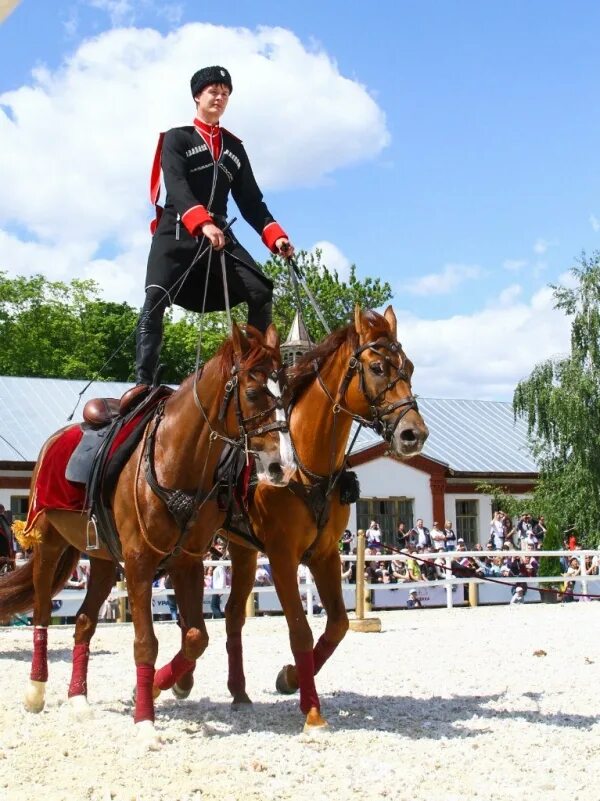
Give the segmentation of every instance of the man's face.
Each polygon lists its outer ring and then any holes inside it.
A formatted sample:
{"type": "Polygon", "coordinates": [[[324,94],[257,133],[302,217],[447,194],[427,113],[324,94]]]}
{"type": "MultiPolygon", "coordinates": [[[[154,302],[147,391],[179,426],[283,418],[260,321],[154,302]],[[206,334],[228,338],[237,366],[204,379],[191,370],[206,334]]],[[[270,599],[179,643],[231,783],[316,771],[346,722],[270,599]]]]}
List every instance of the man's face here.
{"type": "Polygon", "coordinates": [[[213,84],[205,87],[200,94],[196,96],[197,107],[200,114],[207,119],[215,122],[219,120],[226,108],[228,103],[230,93],[227,86],[220,84],[213,84]]]}
{"type": "Polygon", "coordinates": [[[418,528],[422,528],[423,526],[423,520],[421,519],[417,519],[417,524],[416,524],[418,528]]]}

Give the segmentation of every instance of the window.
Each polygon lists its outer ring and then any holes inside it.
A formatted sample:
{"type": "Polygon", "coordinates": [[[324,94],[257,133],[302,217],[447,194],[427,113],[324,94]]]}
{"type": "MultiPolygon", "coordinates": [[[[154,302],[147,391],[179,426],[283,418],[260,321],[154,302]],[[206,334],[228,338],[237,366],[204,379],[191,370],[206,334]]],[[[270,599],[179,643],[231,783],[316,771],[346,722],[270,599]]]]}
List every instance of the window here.
{"type": "Polygon", "coordinates": [[[368,499],[360,499],[357,503],[356,509],[357,513],[357,529],[368,530],[371,520],[376,520],[379,524],[382,534],[382,542],[395,545],[395,539],[398,523],[402,520],[406,525],[407,532],[413,525],[413,499],[404,498],[368,499]]]}
{"type": "Polygon", "coordinates": [[[466,544],[474,545],[479,542],[479,533],[478,508],[479,504],[478,500],[456,500],[456,530],[457,538],[463,538],[466,544]]]}
{"type": "Polygon", "coordinates": [[[10,503],[10,509],[14,520],[26,520],[28,509],[28,504],[29,500],[28,496],[11,496],[10,503]]]}

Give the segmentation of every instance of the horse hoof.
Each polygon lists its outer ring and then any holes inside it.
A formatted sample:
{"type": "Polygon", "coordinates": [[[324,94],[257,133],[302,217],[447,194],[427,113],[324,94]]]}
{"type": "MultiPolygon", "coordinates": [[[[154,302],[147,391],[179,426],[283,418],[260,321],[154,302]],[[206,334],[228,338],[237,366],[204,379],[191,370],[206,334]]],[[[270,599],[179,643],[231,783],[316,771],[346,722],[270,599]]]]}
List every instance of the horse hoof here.
{"type": "Polygon", "coordinates": [[[231,704],[232,710],[237,711],[247,710],[253,707],[253,702],[245,692],[234,697],[231,704]]]}
{"type": "Polygon", "coordinates": [[[180,700],[184,700],[188,698],[191,692],[191,688],[181,688],[176,682],[171,689],[173,694],[176,699],[180,700]]]}
{"type": "Polygon", "coordinates": [[[293,665],[285,665],[280,671],[276,680],[276,688],[279,693],[284,694],[293,694],[298,690],[298,685],[296,681],[294,681],[295,677],[295,669],[293,665]]]}
{"type": "Polygon", "coordinates": [[[44,709],[45,703],[45,692],[46,682],[31,680],[25,694],[24,703],[25,709],[29,712],[38,714],[44,709]]]}
{"type": "Polygon", "coordinates": [[[93,717],[93,711],[85,695],[77,695],[69,697],[68,701],[72,716],[78,721],[83,721],[93,717]]]}
{"type": "Polygon", "coordinates": [[[144,720],[136,724],[136,735],[139,743],[147,750],[152,751],[156,751],[160,749],[162,744],[162,741],[154,726],[154,722],[150,720],[144,720]]]}
{"type": "Polygon", "coordinates": [[[307,714],[303,730],[305,734],[314,734],[319,736],[328,731],[328,724],[321,715],[319,710],[315,707],[312,707],[307,714]]]}

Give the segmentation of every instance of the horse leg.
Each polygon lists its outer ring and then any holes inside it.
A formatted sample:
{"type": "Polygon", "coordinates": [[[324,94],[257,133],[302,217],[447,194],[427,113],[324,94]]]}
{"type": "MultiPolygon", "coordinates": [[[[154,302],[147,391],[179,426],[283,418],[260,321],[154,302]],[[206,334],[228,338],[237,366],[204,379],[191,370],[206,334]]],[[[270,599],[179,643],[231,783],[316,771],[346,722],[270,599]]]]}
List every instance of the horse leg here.
{"type": "MultiPolygon", "coordinates": [[[[304,730],[306,732],[324,728],[327,724],[320,712],[320,703],[315,684],[314,675],[313,636],[302,605],[297,578],[297,565],[290,560],[290,556],[284,552],[283,554],[269,554],[275,587],[285,615],[289,631],[290,643],[296,666],[298,684],[300,691],[300,709],[306,715],[304,730]]],[[[277,689],[281,690],[278,682],[277,689]]]]}
{"type": "Polygon", "coordinates": [[[226,644],[228,659],[228,689],[233,698],[233,706],[252,703],[246,692],[246,683],[243,662],[242,637],[241,636],[246,616],[246,603],[254,584],[256,574],[257,552],[244,547],[230,541],[229,548],[232,564],[231,592],[225,610],[227,639],[226,644]]]}
{"type": "Polygon", "coordinates": [[[183,699],[189,697],[194,681],[193,674],[197,660],[206,649],[209,639],[203,615],[204,566],[201,560],[181,557],[170,571],[179,610],[182,641],[181,649],[170,662],[157,671],[154,677],[153,694],[155,698],[164,690],[171,688],[176,698],[183,699]]]}
{"type": "Polygon", "coordinates": [[[156,563],[143,558],[139,553],[134,552],[131,556],[127,555],[125,561],[125,570],[134,631],[134,658],[136,666],[136,680],[134,721],[138,735],[149,749],[154,750],[160,748],[160,740],[154,728],[154,703],[152,690],[153,686],[156,659],[158,651],[158,642],[153,629],[152,608],[152,581],[156,567],[156,563]]]}
{"type": "Polygon", "coordinates": [[[90,643],[96,629],[100,609],[115,582],[116,574],[116,566],[114,562],[101,559],[91,559],[90,564],[90,573],[86,595],[76,617],[71,679],[68,692],[69,701],[76,717],[82,719],[88,716],[90,711],[87,700],[87,675],[90,650],[90,643]]]}
{"type": "Polygon", "coordinates": [[[52,607],[52,591],[55,575],[60,558],[68,545],[42,514],[38,522],[37,528],[40,534],[40,543],[34,546],[33,565],[34,604],[33,609],[33,651],[29,684],[24,699],[25,708],[31,713],[38,713],[43,710],[45,703],[45,693],[48,676],[47,643],[48,627],[50,622],[52,607]]]}
{"type": "MultiPolygon", "coordinates": [[[[313,650],[314,671],[316,675],[335,650],[345,635],[349,626],[347,613],[345,607],[340,576],[340,553],[336,550],[326,557],[315,560],[315,564],[310,566],[320,598],[327,615],[327,622],[325,631],[319,639],[313,650]]],[[[282,692],[293,693],[298,689],[299,684],[296,666],[289,665],[281,670],[279,681],[282,692]]]]}

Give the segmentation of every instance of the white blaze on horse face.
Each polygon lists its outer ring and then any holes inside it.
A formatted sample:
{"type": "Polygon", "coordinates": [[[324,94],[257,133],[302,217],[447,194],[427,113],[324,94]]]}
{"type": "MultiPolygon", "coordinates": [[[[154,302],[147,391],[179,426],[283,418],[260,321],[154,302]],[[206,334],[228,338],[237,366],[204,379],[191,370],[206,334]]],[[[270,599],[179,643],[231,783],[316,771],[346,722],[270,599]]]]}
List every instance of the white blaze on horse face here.
{"type": "MultiPolygon", "coordinates": [[[[256,454],[258,479],[276,486],[286,486],[296,469],[291,440],[288,432],[278,431],[279,441],[279,448],[269,452],[262,450],[256,454]]],[[[268,378],[267,387],[272,396],[279,400],[282,395],[278,382],[268,378]]],[[[285,409],[275,408],[275,422],[286,422],[285,409]]]]}
{"type": "MultiPolygon", "coordinates": [[[[294,471],[296,468],[294,455],[290,436],[289,432],[279,431],[281,464],[284,471],[294,471]]],[[[279,382],[269,378],[267,381],[267,387],[272,394],[279,400],[282,398],[282,394],[279,382]]],[[[286,416],[284,408],[277,408],[275,412],[275,417],[277,422],[286,422],[286,416]]]]}

